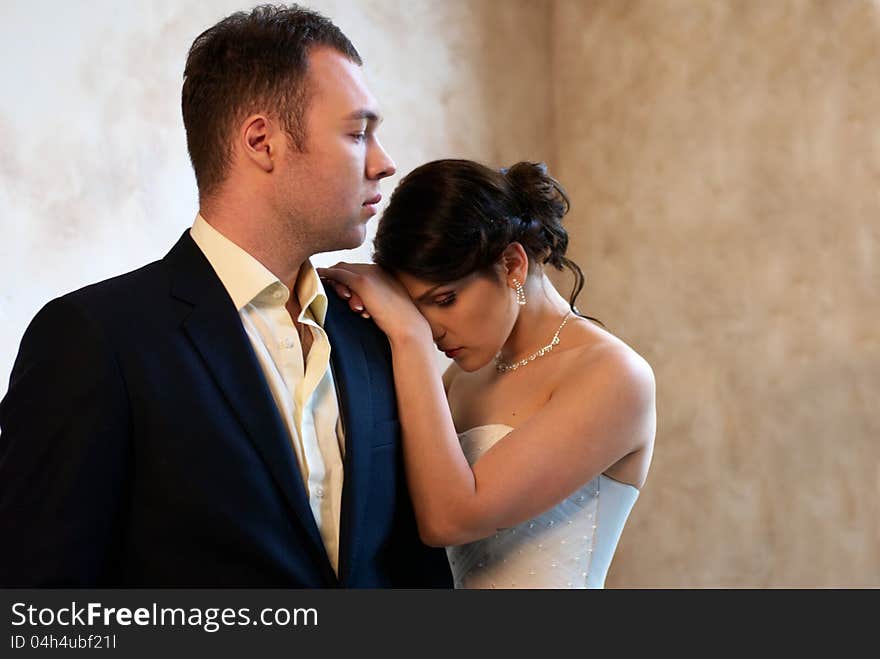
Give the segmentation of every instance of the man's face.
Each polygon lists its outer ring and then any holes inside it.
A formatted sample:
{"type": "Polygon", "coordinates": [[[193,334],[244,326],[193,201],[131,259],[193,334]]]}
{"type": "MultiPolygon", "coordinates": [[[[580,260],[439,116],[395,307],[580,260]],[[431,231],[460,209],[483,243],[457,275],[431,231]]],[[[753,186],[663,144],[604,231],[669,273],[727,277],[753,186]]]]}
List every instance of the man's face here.
{"type": "Polygon", "coordinates": [[[366,233],[366,223],[376,212],[380,198],[379,181],[395,173],[395,165],[378,141],[376,133],[380,119],[377,101],[369,91],[361,68],[333,49],[322,47],[313,49],[309,56],[309,81],[311,92],[304,120],[306,139],[304,153],[289,148],[278,196],[278,206],[284,222],[310,246],[312,253],[353,248],[363,243],[366,233]]]}

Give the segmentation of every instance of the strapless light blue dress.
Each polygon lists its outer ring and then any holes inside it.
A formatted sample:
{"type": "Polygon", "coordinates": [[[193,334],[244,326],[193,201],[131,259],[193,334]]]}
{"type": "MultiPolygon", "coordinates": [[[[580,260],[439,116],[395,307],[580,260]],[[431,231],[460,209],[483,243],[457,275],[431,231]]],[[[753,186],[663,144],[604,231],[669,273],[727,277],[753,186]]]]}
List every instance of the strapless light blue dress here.
{"type": "MultiPolygon", "coordinates": [[[[512,528],[505,529],[489,537],[463,545],[448,547],[447,552],[456,588],[463,589],[514,588],[602,588],[623,528],[639,493],[638,489],[603,475],[599,475],[552,508],[539,516],[512,528]]],[[[478,458],[514,428],[506,425],[494,424],[472,428],[458,435],[469,464],[474,464],[478,458]]]]}

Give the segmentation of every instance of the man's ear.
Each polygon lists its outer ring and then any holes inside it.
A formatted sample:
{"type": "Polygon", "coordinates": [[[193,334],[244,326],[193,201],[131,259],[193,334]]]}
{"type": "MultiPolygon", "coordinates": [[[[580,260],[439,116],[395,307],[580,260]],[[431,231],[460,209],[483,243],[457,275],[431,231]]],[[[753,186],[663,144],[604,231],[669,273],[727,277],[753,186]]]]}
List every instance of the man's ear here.
{"type": "Polygon", "coordinates": [[[240,144],[246,158],[267,173],[274,170],[274,162],[278,155],[275,140],[277,132],[274,124],[264,115],[257,114],[249,116],[241,125],[240,136],[240,144]]]}
{"type": "Polygon", "coordinates": [[[502,253],[501,258],[501,263],[504,269],[505,277],[509,283],[515,277],[519,282],[524,283],[528,275],[529,263],[529,258],[522,245],[518,242],[511,242],[502,253]]]}

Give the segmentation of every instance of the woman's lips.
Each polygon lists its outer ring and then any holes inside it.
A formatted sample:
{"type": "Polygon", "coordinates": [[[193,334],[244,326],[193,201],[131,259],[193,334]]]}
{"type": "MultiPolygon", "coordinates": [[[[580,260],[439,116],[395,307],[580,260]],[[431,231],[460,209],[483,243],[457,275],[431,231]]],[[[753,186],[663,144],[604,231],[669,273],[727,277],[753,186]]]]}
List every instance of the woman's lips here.
{"type": "Polygon", "coordinates": [[[449,350],[445,350],[444,353],[448,358],[454,358],[464,349],[461,347],[449,350]]]}

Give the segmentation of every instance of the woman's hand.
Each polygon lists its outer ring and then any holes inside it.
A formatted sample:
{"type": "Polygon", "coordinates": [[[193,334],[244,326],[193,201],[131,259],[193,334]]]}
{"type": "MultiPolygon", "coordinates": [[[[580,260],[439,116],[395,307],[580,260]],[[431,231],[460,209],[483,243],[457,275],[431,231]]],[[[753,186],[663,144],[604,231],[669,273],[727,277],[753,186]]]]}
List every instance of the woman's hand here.
{"type": "Polygon", "coordinates": [[[333,287],[341,297],[347,299],[352,310],[366,317],[372,317],[374,321],[393,343],[397,339],[413,337],[423,337],[429,342],[433,341],[430,326],[412,302],[403,286],[392,276],[375,264],[353,264],[341,262],[329,268],[317,268],[318,275],[333,287]]]}

